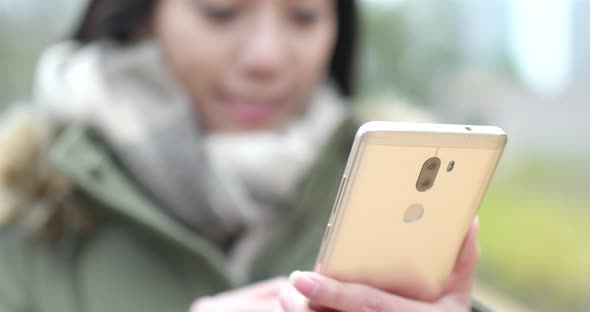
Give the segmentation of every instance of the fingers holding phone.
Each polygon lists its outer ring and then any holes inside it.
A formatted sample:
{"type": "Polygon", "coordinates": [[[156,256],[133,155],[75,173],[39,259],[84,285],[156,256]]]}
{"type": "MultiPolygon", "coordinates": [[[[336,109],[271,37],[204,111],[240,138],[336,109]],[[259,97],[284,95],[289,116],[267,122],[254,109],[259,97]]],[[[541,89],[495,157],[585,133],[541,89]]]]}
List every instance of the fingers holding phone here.
{"type": "Polygon", "coordinates": [[[471,287],[474,271],[479,257],[477,243],[478,220],[475,220],[472,225],[464,242],[452,273],[444,292],[436,301],[430,302],[410,299],[363,284],[340,282],[313,272],[294,272],[290,277],[290,285],[286,285],[281,292],[280,298],[282,310],[286,312],[310,312],[333,311],[351,312],[362,311],[403,311],[444,312],[469,311],[471,304],[471,287]]]}

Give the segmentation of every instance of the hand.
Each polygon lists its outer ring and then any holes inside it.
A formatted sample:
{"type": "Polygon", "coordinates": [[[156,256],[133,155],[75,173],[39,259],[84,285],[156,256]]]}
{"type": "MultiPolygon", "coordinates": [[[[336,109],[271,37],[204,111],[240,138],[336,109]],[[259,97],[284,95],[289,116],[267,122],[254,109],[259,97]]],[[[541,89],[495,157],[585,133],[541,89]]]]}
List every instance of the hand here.
{"type": "Polygon", "coordinates": [[[272,279],[267,281],[261,282],[239,289],[226,292],[210,297],[204,297],[197,300],[193,303],[189,311],[194,312],[251,312],[280,311],[279,301],[277,300],[280,290],[288,284],[287,279],[285,277],[272,279]]]}
{"type": "Polygon", "coordinates": [[[283,288],[280,295],[280,304],[284,312],[336,311],[351,312],[402,311],[406,312],[415,311],[433,312],[452,311],[469,311],[471,303],[471,289],[473,276],[479,256],[477,241],[478,222],[476,218],[464,242],[454,268],[444,292],[436,302],[423,302],[402,297],[368,286],[360,284],[339,282],[333,279],[311,272],[294,272],[290,278],[291,283],[283,288]]]}

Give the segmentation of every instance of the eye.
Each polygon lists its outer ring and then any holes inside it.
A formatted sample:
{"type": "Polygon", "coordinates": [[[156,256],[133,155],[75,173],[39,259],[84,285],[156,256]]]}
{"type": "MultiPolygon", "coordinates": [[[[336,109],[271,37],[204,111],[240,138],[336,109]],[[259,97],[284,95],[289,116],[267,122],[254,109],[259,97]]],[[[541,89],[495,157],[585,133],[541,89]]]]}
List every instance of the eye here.
{"type": "Polygon", "coordinates": [[[211,21],[219,23],[228,22],[234,19],[238,14],[238,9],[234,7],[230,6],[226,6],[209,4],[200,4],[198,8],[201,14],[211,21]]]}
{"type": "Polygon", "coordinates": [[[306,8],[296,8],[292,9],[290,14],[292,19],[297,23],[301,25],[309,25],[315,23],[318,19],[320,15],[320,11],[319,13],[318,10],[306,8]]]}

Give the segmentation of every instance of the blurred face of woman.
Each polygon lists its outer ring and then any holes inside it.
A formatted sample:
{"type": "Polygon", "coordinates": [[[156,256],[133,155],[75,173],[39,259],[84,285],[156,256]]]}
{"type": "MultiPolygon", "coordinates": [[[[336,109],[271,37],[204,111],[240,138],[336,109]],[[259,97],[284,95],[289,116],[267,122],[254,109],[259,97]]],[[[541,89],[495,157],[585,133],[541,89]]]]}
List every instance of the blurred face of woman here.
{"type": "Polygon", "coordinates": [[[196,108],[201,126],[207,131],[244,131],[274,128],[284,123],[302,111],[316,85],[324,79],[333,49],[337,29],[335,0],[160,0],[156,9],[153,27],[154,33],[162,48],[167,62],[176,76],[189,93],[196,108]]]}

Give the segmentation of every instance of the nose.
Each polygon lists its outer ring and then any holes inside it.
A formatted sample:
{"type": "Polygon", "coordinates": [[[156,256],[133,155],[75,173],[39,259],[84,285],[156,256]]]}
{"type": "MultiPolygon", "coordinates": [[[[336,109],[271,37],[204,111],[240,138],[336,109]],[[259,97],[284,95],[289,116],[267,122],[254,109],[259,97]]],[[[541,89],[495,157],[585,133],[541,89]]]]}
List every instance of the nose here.
{"type": "Polygon", "coordinates": [[[268,80],[276,78],[285,67],[288,58],[287,35],[283,29],[280,18],[267,14],[259,17],[245,37],[239,53],[239,61],[240,67],[247,76],[259,80],[268,80]]]}

